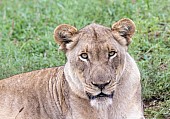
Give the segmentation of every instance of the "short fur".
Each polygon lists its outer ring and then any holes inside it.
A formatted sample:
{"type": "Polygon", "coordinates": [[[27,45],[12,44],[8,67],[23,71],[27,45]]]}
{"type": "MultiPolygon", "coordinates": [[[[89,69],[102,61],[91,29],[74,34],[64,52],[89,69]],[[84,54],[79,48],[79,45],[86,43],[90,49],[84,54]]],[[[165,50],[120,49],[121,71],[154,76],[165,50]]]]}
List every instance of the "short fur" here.
{"type": "Polygon", "coordinates": [[[56,41],[60,46],[60,48],[66,53],[67,61],[64,66],[39,70],[13,76],[9,78],[0,81],[0,119],[144,119],[141,96],[140,74],[136,63],[128,53],[127,48],[131,41],[131,38],[135,31],[135,24],[129,19],[123,19],[113,24],[112,28],[108,28],[94,23],[87,26],[78,31],[76,28],[65,24],[58,26],[54,31],[54,37],[56,41]]]}

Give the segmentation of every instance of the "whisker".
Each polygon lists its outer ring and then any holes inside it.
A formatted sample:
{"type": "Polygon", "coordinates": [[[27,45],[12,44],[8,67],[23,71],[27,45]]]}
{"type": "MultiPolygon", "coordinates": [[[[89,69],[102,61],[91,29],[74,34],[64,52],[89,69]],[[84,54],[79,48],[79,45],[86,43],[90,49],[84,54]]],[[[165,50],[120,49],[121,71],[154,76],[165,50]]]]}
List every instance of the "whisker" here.
{"type": "Polygon", "coordinates": [[[117,82],[113,83],[112,83],[109,85],[108,86],[106,89],[108,91],[112,91],[116,88],[114,87],[120,84],[117,82]]]}

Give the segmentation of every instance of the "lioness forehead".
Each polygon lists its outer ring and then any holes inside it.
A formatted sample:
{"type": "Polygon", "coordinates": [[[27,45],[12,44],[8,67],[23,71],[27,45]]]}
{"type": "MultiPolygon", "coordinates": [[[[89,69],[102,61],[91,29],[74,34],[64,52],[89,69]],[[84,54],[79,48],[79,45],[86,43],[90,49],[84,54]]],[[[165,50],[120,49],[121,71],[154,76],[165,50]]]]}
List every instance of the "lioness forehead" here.
{"type": "Polygon", "coordinates": [[[107,27],[97,24],[93,23],[94,24],[91,24],[85,27],[79,31],[79,40],[82,44],[83,42],[83,47],[86,48],[95,50],[96,49],[98,51],[102,49],[110,50],[117,46],[118,44],[113,35],[113,33],[111,29],[107,27]]]}
{"type": "Polygon", "coordinates": [[[94,24],[91,24],[81,29],[79,32],[82,36],[82,37],[86,37],[87,40],[91,40],[93,42],[99,42],[103,43],[104,42],[110,37],[114,38],[113,37],[111,29],[101,25],[93,23],[94,24]]]}

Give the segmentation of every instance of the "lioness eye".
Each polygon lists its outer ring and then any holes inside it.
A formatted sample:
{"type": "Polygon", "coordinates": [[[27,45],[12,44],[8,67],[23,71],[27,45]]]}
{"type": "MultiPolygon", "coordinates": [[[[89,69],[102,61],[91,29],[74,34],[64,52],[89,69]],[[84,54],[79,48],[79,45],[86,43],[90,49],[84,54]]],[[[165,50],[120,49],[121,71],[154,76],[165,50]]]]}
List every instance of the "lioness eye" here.
{"type": "Polygon", "coordinates": [[[110,51],[108,55],[109,58],[117,56],[116,55],[116,51],[110,51]]]}
{"type": "Polygon", "coordinates": [[[80,57],[84,59],[88,59],[88,54],[86,53],[82,53],[81,55],[80,53],[80,57]]]}

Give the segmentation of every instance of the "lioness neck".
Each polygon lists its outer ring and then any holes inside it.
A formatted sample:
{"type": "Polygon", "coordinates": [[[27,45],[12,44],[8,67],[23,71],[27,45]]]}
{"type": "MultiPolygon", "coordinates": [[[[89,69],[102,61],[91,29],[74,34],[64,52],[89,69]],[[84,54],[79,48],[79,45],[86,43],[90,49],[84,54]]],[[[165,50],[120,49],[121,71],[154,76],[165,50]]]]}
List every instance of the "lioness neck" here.
{"type": "Polygon", "coordinates": [[[69,103],[70,107],[72,107],[72,109],[68,111],[68,113],[66,117],[66,119],[110,119],[108,118],[109,114],[110,110],[109,112],[110,107],[106,107],[104,106],[98,109],[94,107],[91,106],[89,102],[89,100],[81,98],[82,97],[77,96],[74,92],[70,92],[70,96],[69,103]]]}

